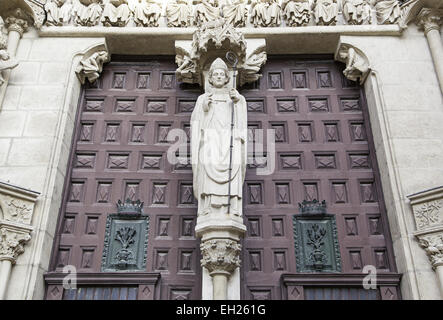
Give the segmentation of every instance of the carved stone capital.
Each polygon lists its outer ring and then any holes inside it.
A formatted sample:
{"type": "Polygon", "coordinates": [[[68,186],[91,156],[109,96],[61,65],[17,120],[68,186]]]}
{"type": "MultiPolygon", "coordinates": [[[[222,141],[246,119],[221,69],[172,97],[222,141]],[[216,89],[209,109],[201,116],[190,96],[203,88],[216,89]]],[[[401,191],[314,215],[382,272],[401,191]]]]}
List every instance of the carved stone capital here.
{"type": "Polygon", "coordinates": [[[193,35],[193,41],[176,41],[176,62],[178,66],[176,73],[178,81],[189,83],[197,83],[204,86],[204,74],[208,69],[210,64],[218,57],[225,59],[226,51],[231,51],[237,56],[238,60],[237,68],[239,79],[239,85],[249,82],[256,81],[260,76],[259,71],[261,67],[266,61],[266,47],[263,39],[253,39],[246,41],[242,33],[225,20],[221,18],[203,24],[197,29],[193,35]]]}
{"type": "Polygon", "coordinates": [[[240,267],[240,259],[241,245],[236,241],[228,239],[212,239],[202,242],[200,247],[203,258],[201,261],[201,265],[207,269],[211,275],[216,274],[227,274],[229,275],[233,273],[237,267],[240,267]]]}
{"type": "Polygon", "coordinates": [[[34,210],[35,203],[39,194],[39,193],[12,185],[4,182],[0,182],[0,221],[23,224],[26,225],[31,225],[32,218],[34,210]]]}
{"type": "Polygon", "coordinates": [[[9,32],[14,31],[19,32],[21,38],[26,31],[27,31],[29,26],[30,20],[29,14],[20,8],[17,8],[17,9],[11,12],[5,20],[5,25],[7,28],[9,32]]]}
{"type": "Polygon", "coordinates": [[[425,251],[429,259],[434,270],[438,267],[443,265],[443,231],[441,228],[440,230],[432,233],[426,234],[416,234],[419,244],[425,251]]]}
{"type": "Polygon", "coordinates": [[[440,27],[443,23],[443,9],[425,8],[423,8],[419,13],[416,20],[419,27],[423,29],[425,34],[432,30],[436,30],[439,31],[440,27]]]}
{"type": "Polygon", "coordinates": [[[101,44],[90,49],[85,52],[82,59],[79,63],[75,71],[81,83],[84,84],[87,78],[91,84],[98,79],[103,69],[103,64],[109,61],[110,57],[106,44],[101,44]]]}
{"type": "Polygon", "coordinates": [[[345,43],[339,43],[336,51],[335,58],[337,60],[345,63],[346,67],[343,73],[348,80],[355,81],[359,81],[360,84],[363,84],[367,77],[370,71],[369,61],[362,51],[349,44],[345,43]]]}
{"type": "Polygon", "coordinates": [[[33,229],[29,227],[19,226],[12,224],[5,224],[0,221],[0,261],[4,260],[8,260],[15,264],[17,258],[20,254],[24,252],[24,246],[31,238],[30,232],[33,229]]]}

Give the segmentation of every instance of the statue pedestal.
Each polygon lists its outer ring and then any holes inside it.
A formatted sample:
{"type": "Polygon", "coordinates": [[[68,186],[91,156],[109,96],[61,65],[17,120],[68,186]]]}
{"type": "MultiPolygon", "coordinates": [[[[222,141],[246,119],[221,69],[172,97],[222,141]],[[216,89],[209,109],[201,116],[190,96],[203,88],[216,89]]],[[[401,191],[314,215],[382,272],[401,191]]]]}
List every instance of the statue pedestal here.
{"type": "Polygon", "coordinates": [[[201,244],[203,273],[202,286],[202,297],[209,300],[215,299],[230,300],[240,300],[240,274],[239,270],[240,262],[240,240],[246,232],[246,227],[243,223],[242,218],[233,216],[225,215],[210,215],[197,218],[196,235],[202,239],[201,244]]]}

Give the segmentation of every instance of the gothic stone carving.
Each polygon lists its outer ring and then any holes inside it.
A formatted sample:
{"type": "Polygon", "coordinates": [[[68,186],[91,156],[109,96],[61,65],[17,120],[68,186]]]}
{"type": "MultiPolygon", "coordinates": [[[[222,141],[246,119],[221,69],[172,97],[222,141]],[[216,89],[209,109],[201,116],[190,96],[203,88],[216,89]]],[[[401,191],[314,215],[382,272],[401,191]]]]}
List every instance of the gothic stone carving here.
{"type": "Polygon", "coordinates": [[[371,23],[371,9],[369,3],[365,0],[345,0],[343,7],[343,14],[346,20],[349,24],[356,25],[367,24],[371,23]]]}
{"type": "Polygon", "coordinates": [[[278,27],[281,22],[281,16],[280,18],[281,13],[280,6],[277,0],[252,0],[251,9],[251,23],[256,27],[278,27]]]}
{"type": "Polygon", "coordinates": [[[24,246],[31,238],[30,234],[33,229],[31,225],[35,202],[39,194],[35,192],[21,188],[5,183],[0,182],[0,260],[9,260],[14,263],[19,255],[24,251],[24,246]]]}
{"type": "Polygon", "coordinates": [[[20,254],[24,252],[24,246],[31,238],[30,234],[30,230],[23,230],[9,227],[4,225],[0,221],[0,260],[9,260],[13,263],[15,263],[17,258],[20,254]]]}
{"type": "Polygon", "coordinates": [[[38,29],[40,29],[45,21],[46,15],[43,4],[41,2],[43,1],[29,0],[24,0],[30,10],[30,15],[31,13],[34,22],[34,26],[38,29]]]}
{"type": "Polygon", "coordinates": [[[311,10],[310,6],[309,1],[305,0],[284,0],[282,4],[283,10],[283,15],[285,19],[288,26],[303,26],[308,24],[310,20],[311,10]]]}
{"type": "Polygon", "coordinates": [[[166,8],[167,24],[168,27],[186,27],[190,25],[191,21],[190,22],[191,12],[192,9],[186,0],[173,0],[168,3],[166,8]]]}
{"type": "Polygon", "coordinates": [[[74,11],[75,20],[76,24],[83,26],[93,26],[97,25],[100,20],[103,11],[102,4],[102,0],[79,0],[74,2],[73,13],[74,11]]]}
{"type": "Polygon", "coordinates": [[[199,26],[204,23],[217,19],[220,15],[218,5],[218,0],[193,0],[194,7],[193,20],[193,25],[199,26]]]}
{"type": "Polygon", "coordinates": [[[22,37],[25,31],[26,32],[30,23],[31,19],[28,13],[20,8],[16,8],[13,12],[9,13],[9,14],[5,20],[5,25],[7,28],[9,32],[14,31],[18,32],[22,37]]]}
{"type": "Polygon", "coordinates": [[[397,0],[384,0],[380,1],[380,0],[376,3],[375,7],[378,24],[391,24],[396,23],[399,19],[401,14],[401,10],[399,1],[397,0]]]}
{"type": "Polygon", "coordinates": [[[423,8],[418,15],[416,20],[418,26],[424,29],[425,33],[425,34],[431,30],[440,30],[440,27],[443,23],[443,9],[437,9],[423,8]]]}
{"type": "Polygon", "coordinates": [[[198,215],[203,215],[219,213],[224,214],[228,212],[228,203],[230,203],[230,213],[238,216],[242,215],[242,188],[245,176],[246,167],[247,141],[246,131],[247,127],[247,110],[245,98],[239,94],[237,90],[227,86],[230,80],[227,65],[218,57],[211,65],[208,76],[209,85],[203,95],[199,96],[191,117],[191,150],[194,194],[198,201],[198,215]],[[228,177],[228,169],[230,165],[231,121],[231,108],[233,108],[234,116],[233,144],[232,155],[232,175],[228,177]]]}
{"type": "Polygon", "coordinates": [[[203,85],[203,70],[208,67],[207,61],[211,61],[218,56],[224,56],[228,49],[237,55],[239,61],[237,67],[241,86],[246,82],[255,81],[261,76],[257,73],[266,60],[266,54],[264,45],[254,50],[246,57],[246,42],[242,33],[236,30],[222,18],[204,24],[194,33],[192,43],[189,49],[183,42],[176,42],[176,62],[179,66],[176,72],[177,80],[188,83],[196,83],[203,85]]]}
{"type": "Polygon", "coordinates": [[[128,1],[126,0],[109,0],[109,2],[105,4],[101,19],[104,26],[119,26],[121,27],[126,26],[130,18],[131,11],[129,10],[128,1]]]}
{"type": "Polygon", "coordinates": [[[314,10],[314,14],[315,20],[318,25],[335,25],[337,22],[338,10],[338,6],[336,0],[317,0],[316,3],[314,10]]]}
{"type": "Polygon", "coordinates": [[[158,21],[161,15],[161,6],[154,0],[137,0],[133,6],[132,10],[134,17],[134,21],[137,26],[152,27],[158,27],[158,21]]]}
{"type": "Polygon", "coordinates": [[[370,71],[369,63],[367,59],[363,53],[358,49],[343,43],[339,45],[339,47],[336,56],[336,60],[346,63],[346,67],[343,73],[348,79],[354,81],[359,81],[362,85],[367,77],[370,71]]]}
{"type": "Polygon", "coordinates": [[[210,274],[219,273],[230,273],[234,272],[237,267],[240,267],[240,259],[241,245],[236,242],[232,240],[224,239],[218,239],[216,240],[211,240],[205,241],[200,245],[202,255],[201,264],[202,266],[207,268],[210,274]]]}
{"type": "Polygon", "coordinates": [[[223,16],[229,24],[236,28],[241,27],[245,27],[246,24],[247,16],[248,11],[246,7],[246,0],[235,0],[231,2],[226,4],[222,7],[223,16]]]}
{"type": "Polygon", "coordinates": [[[101,71],[102,73],[103,64],[109,60],[109,56],[106,50],[101,50],[92,53],[88,55],[88,54],[82,59],[76,69],[76,74],[83,85],[87,78],[91,84],[92,83],[99,78],[101,71]]]}
{"type": "Polygon", "coordinates": [[[443,231],[433,234],[423,235],[418,235],[417,237],[419,240],[419,244],[425,251],[430,261],[433,268],[434,269],[439,266],[443,266],[443,231]]]}
{"type": "Polygon", "coordinates": [[[45,25],[49,26],[53,25],[54,26],[61,26],[64,24],[68,23],[71,19],[72,2],[69,0],[49,0],[45,5],[45,9],[47,13],[47,19],[45,25]]]}
{"type": "Polygon", "coordinates": [[[2,31],[4,27],[4,22],[2,18],[0,16],[0,87],[4,84],[5,80],[2,75],[2,72],[6,70],[15,68],[18,64],[18,61],[14,58],[10,58],[8,51],[7,53],[7,48],[8,38],[2,31]]]}

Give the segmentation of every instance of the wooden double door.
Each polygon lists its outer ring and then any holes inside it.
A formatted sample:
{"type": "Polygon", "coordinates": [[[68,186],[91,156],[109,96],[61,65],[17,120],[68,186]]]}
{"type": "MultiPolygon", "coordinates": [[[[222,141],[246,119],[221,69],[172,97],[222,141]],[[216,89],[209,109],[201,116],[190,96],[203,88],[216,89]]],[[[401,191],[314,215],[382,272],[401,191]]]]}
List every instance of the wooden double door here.
{"type": "MultiPolygon", "coordinates": [[[[183,129],[189,140],[190,117],[197,97],[202,93],[200,87],[176,83],[173,57],[130,61],[115,59],[104,67],[102,76],[96,83],[85,85],[80,103],[60,214],[48,278],[62,271],[65,266],[74,265],[78,274],[89,279],[76,290],[63,290],[63,299],[140,299],[144,292],[141,288],[142,279],[133,280],[129,286],[121,276],[132,272],[102,272],[107,216],[116,213],[117,200],[142,200],[144,214],[149,216],[148,242],[143,273],[157,279],[148,297],[155,299],[201,299],[201,274],[199,242],[194,233],[197,204],[192,191],[192,172],[189,162],[172,164],[168,160],[167,152],[171,144],[167,137],[171,129],[183,129]]],[[[249,164],[244,189],[244,222],[248,230],[242,245],[241,295],[243,299],[286,299],[281,282],[281,274],[297,274],[294,241],[293,216],[299,213],[298,204],[304,200],[326,200],[328,213],[335,214],[343,273],[361,273],[364,265],[375,265],[379,273],[393,273],[395,269],[386,217],[362,91],[357,84],[346,80],[341,73],[343,66],[328,57],[270,56],[262,71],[263,77],[257,82],[239,89],[247,99],[249,140],[254,142],[261,129],[275,129],[275,169],[270,175],[257,175],[258,164],[253,161],[249,164]]],[[[48,298],[51,290],[48,283],[48,298]]]]}

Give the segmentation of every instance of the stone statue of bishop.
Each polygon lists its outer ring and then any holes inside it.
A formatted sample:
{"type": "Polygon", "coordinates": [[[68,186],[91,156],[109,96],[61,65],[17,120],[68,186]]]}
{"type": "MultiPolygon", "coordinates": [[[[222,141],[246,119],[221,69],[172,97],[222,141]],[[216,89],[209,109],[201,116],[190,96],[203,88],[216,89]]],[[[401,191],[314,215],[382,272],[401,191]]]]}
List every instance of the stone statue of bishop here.
{"type": "Polygon", "coordinates": [[[191,117],[191,157],[193,173],[193,182],[194,194],[198,201],[198,215],[217,214],[227,214],[230,202],[230,214],[242,216],[242,188],[245,176],[247,155],[247,114],[246,101],[230,83],[228,67],[222,59],[218,58],[211,64],[208,76],[208,83],[204,94],[199,96],[191,117]],[[234,111],[233,124],[234,122],[232,159],[230,160],[231,118],[232,107],[234,111]],[[229,172],[230,162],[232,167],[231,178],[229,180],[229,172]],[[229,183],[231,196],[228,203],[229,194],[229,183]]]}

